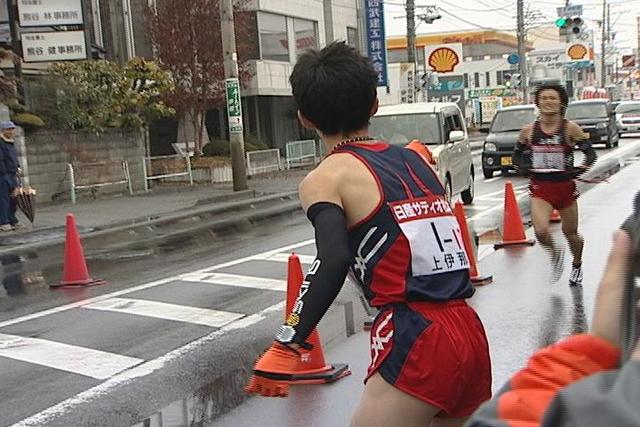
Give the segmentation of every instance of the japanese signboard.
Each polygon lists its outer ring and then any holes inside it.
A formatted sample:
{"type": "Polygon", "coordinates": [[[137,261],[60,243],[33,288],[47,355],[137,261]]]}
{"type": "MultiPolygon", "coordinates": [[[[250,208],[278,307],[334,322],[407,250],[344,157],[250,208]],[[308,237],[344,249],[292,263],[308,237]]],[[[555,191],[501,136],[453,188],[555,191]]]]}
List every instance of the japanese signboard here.
{"type": "Polygon", "coordinates": [[[365,0],[365,11],[367,38],[368,56],[378,74],[378,86],[387,86],[388,84],[385,31],[383,1],[381,0],[365,0]]]}
{"type": "Polygon", "coordinates": [[[44,62],[87,59],[84,31],[65,31],[63,32],[28,33],[22,34],[22,39],[23,57],[25,62],[44,62]]]}
{"type": "Polygon", "coordinates": [[[494,97],[502,97],[517,96],[517,91],[510,89],[497,88],[495,89],[475,89],[469,90],[469,98],[494,97]]]}
{"type": "Polygon", "coordinates": [[[562,7],[558,7],[557,9],[557,13],[559,17],[572,16],[579,16],[583,14],[583,6],[581,5],[568,5],[570,6],[562,7]]]}
{"type": "Polygon", "coordinates": [[[428,69],[439,74],[457,74],[461,71],[457,70],[462,66],[463,50],[461,43],[452,43],[448,44],[432,45],[425,46],[425,57],[428,69]]]}
{"type": "Polygon", "coordinates": [[[83,23],[82,5],[80,0],[18,0],[18,6],[19,22],[21,27],[51,26],[60,25],[75,25],[83,23]]]}
{"type": "Polygon", "coordinates": [[[457,103],[464,115],[465,109],[465,101],[464,78],[461,76],[439,76],[437,85],[430,85],[428,92],[428,97],[430,102],[450,102],[457,103]]]}
{"type": "Polygon", "coordinates": [[[229,124],[229,129],[230,133],[243,133],[242,111],[239,80],[235,77],[230,79],[226,79],[226,91],[227,109],[229,124]]]}

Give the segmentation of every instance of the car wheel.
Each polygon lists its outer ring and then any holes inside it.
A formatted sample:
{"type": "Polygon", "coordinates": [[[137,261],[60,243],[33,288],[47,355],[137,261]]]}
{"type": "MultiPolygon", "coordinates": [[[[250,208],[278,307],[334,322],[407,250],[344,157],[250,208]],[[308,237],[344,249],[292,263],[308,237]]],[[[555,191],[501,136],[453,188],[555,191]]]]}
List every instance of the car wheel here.
{"type": "Polygon", "coordinates": [[[494,171],[492,170],[488,170],[483,168],[483,174],[486,179],[489,179],[493,177],[494,173],[494,171]]]}
{"type": "Polygon", "coordinates": [[[470,181],[471,181],[470,185],[467,190],[463,191],[461,194],[461,198],[463,202],[464,205],[468,205],[473,203],[475,189],[474,174],[472,169],[470,172],[470,181]]]}
{"type": "Polygon", "coordinates": [[[605,145],[606,148],[609,149],[613,146],[612,145],[611,137],[610,135],[605,145]]]}
{"type": "Polygon", "coordinates": [[[452,189],[451,178],[447,176],[445,184],[445,197],[450,204],[452,201],[452,189]]]}

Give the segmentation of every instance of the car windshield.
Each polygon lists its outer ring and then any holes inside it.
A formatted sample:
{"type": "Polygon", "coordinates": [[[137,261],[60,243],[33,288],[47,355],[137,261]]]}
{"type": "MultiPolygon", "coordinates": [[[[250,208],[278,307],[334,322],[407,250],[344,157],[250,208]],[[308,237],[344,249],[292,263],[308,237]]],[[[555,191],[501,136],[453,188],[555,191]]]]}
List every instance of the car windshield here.
{"type": "Polygon", "coordinates": [[[424,143],[433,145],[440,143],[440,135],[438,115],[433,113],[417,113],[415,114],[406,114],[375,116],[371,118],[369,130],[371,135],[379,139],[394,145],[405,145],[414,139],[418,139],[424,143]]]}
{"type": "Polygon", "coordinates": [[[631,113],[640,113],[640,102],[637,103],[621,104],[616,108],[616,113],[618,114],[631,113]]]}
{"type": "Polygon", "coordinates": [[[566,118],[570,120],[577,119],[608,118],[606,104],[570,104],[567,109],[566,114],[566,118]]]}
{"type": "Polygon", "coordinates": [[[495,133],[515,131],[519,131],[526,125],[534,122],[536,118],[535,115],[535,111],[532,107],[531,109],[503,110],[497,112],[491,127],[491,132],[495,133]]]}

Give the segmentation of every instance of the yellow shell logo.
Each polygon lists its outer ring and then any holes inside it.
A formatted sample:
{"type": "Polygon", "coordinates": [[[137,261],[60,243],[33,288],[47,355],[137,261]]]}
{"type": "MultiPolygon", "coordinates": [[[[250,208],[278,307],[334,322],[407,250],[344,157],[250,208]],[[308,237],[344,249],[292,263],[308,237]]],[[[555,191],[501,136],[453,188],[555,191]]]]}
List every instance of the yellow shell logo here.
{"type": "Polygon", "coordinates": [[[585,46],[581,44],[574,44],[568,49],[567,53],[569,57],[573,60],[583,59],[587,54],[587,50],[585,46]]]}
{"type": "Polygon", "coordinates": [[[459,58],[455,51],[449,48],[443,47],[435,50],[429,55],[428,63],[431,67],[433,71],[445,73],[447,72],[451,72],[454,70],[455,66],[459,64],[459,58]]]}

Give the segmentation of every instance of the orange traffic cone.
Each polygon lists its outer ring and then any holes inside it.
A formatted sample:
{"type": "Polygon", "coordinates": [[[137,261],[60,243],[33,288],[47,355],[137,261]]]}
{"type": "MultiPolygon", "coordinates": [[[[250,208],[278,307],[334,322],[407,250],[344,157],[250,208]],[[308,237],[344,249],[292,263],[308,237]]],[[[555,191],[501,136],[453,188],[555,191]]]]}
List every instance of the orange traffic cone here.
{"type": "Polygon", "coordinates": [[[470,235],[462,203],[456,202],[454,210],[454,213],[460,227],[462,235],[465,250],[467,254],[470,264],[470,277],[473,284],[479,286],[485,285],[493,282],[492,276],[484,276],[480,275],[478,270],[474,252],[471,243],[470,235]]]}
{"type": "Polygon", "coordinates": [[[503,223],[503,241],[499,243],[494,244],[494,249],[499,249],[507,246],[528,245],[535,245],[535,239],[527,239],[525,233],[521,216],[514,192],[512,183],[508,180],[505,184],[504,220],[503,223]]]}
{"type": "Polygon", "coordinates": [[[558,210],[554,209],[552,212],[550,219],[551,222],[553,223],[557,223],[561,222],[561,217],[558,210]]]}
{"type": "Polygon", "coordinates": [[[78,286],[88,286],[101,285],[107,283],[103,280],[97,280],[90,277],[88,271],[81,242],[73,214],[66,214],[66,237],[64,255],[63,280],[58,284],[53,284],[49,287],[78,286]]]}
{"type": "MultiPolygon", "coordinates": [[[[318,332],[315,328],[306,341],[312,345],[312,350],[300,349],[301,355],[301,362],[298,368],[295,372],[291,372],[291,383],[300,384],[318,384],[334,382],[345,376],[352,374],[347,364],[326,364],[318,332]]],[[[287,299],[285,319],[289,316],[294,306],[304,279],[300,260],[297,255],[293,254],[289,257],[288,264],[287,291],[287,299]]]]}

